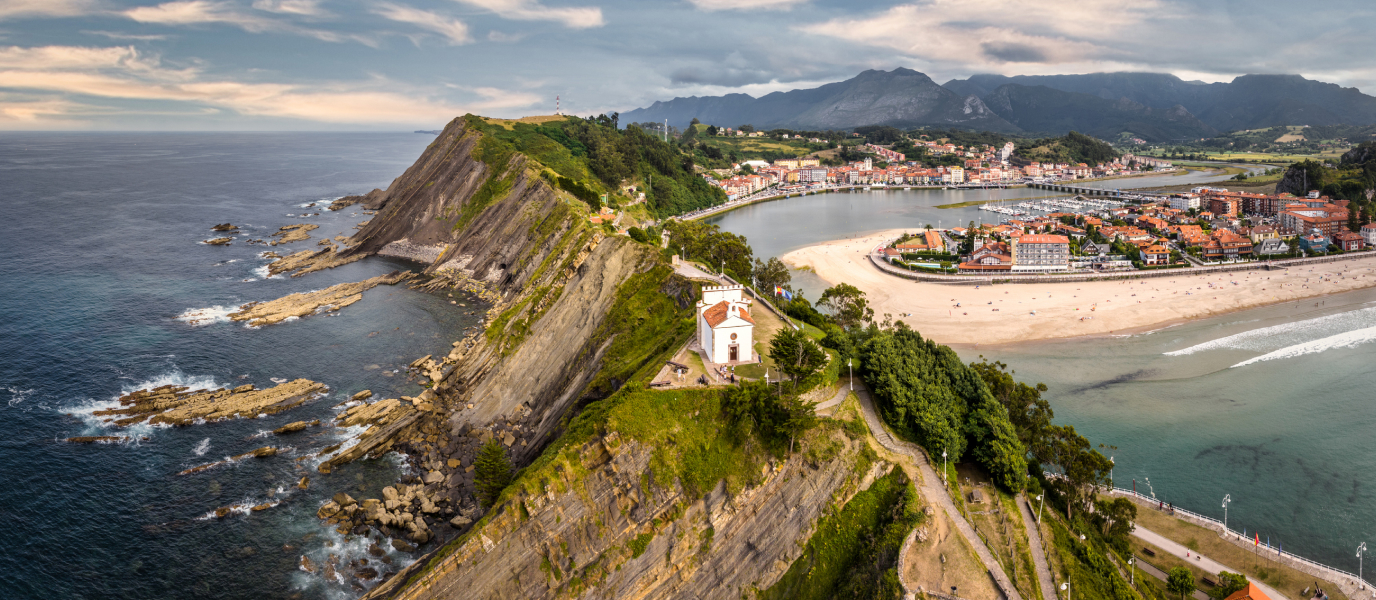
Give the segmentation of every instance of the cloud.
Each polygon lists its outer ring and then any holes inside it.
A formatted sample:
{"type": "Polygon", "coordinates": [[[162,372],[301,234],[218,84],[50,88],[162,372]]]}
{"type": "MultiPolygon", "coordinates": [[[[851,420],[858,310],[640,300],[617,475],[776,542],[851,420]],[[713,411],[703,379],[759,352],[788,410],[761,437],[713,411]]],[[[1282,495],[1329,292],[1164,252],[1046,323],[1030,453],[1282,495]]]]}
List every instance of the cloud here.
{"type": "Polygon", "coordinates": [[[450,45],[461,45],[473,42],[466,24],[461,21],[432,12],[395,4],[382,4],[372,12],[387,19],[398,22],[410,24],[438,33],[449,40],[450,45]]]}
{"type": "Polygon", "coordinates": [[[526,34],[520,33],[510,34],[494,30],[488,32],[487,38],[489,41],[503,43],[507,43],[520,41],[526,38],[526,34]]]}
{"type": "Polygon", "coordinates": [[[0,97],[0,111],[10,120],[49,118],[74,112],[71,96],[161,102],[183,107],[214,107],[247,116],[287,118],[338,124],[412,124],[441,122],[470,111],[511,109],[529,106],[541,99],[534,94],[491,87],[463,88],[469,101],[456,103],[429,90],[379,78],[360,82],[337,81],[310,84],[302,83],[244,82],[222,77],[207,76],[199,68],[173,69],[163,66],[157,57],[146,56],[133,47],[102,48],[53,46],[36,48],[0,47],[0,88],[57,96],[40,102],[0,97]]]}
{"type": "Polygon", "coordinates": [[[568,28],[579,29],[601,27],[605,24],[601,9],[597,7],[576,7],[554,8],[546,6],[535,0],[455,0],[458,2],[490,11],[505,19],[528,21],[550,21],[559,22],[568,28]]]}
{"type": "Polygon", "coordinates": [[[99,12],[99,7],[96,0],[4,0],[0,5],[0,20],[18,17],[76,17],[99,12]]]}
{"type": "Polygon", "coordinates": [[[797,5],[806,3],[806,0],[689,0],[689,2],[699,9],[707,11],[740,10],[790,10],[797,5]]]}
{"type": "Polygon", "coordinates": [[[1121,46],[1125,35],[1140,25],[1174,9],[1165,6],[1166,0],[1145,0],[1129,3],[1112,0],[1083,0],[1075,3],[1051,4],[1029,0],[930,0],[896,6],[868,16],[839,18],[797,27],[800,31],[847,40],[855,43],[894,50],[937,67],[960,67],[1001,72],[1008,68],[1025,69],[1029,64],[1060,71],[1131,64],[1136,58],[1121,46]]]}
{"type": "Polygon", "coordinates": [[[157,34],[129,34],[118,32],[91,30],[84,30],[80,32],[89,35],[96,35],[105,37],[114,40],[139,41],[156,41],[165,40],[172,36],[157,34]]]}
{"type": "Polygon", "coordinates": [[[323,16],[329,13],[320,7],[320,0],[255,0],[251,6],[256,9],[274,13],[291,14],[307,16],[323,16]]]}
{"type": "MultiPolygon", "coordinates": [[[[340,42],[353,41],[376,47],[377,41],[364,36],[338,33],[317,29],[301,27],[287,22],[241,11],[237,5],[226,1],[210,0],[178,0],[153,6],[136,7],[122,12],[125,16],[137,22],[173,26],[181,26],[203,24],[225,24],[237,27],[251,33],[281,33],[304,36],[328,42],[340,42]]],[[[289,12],[305,9],[314,2],[299,0],[260,0],[257,4],[279,8],[278,12],[289,12]]]]}

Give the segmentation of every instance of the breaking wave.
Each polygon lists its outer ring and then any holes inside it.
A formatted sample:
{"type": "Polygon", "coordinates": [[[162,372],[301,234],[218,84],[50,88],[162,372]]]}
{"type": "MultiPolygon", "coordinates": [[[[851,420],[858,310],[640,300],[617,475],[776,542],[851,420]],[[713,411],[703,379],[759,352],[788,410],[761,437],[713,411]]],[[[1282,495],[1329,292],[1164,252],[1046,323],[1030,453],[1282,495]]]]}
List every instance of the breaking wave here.
{"type": "Polygon", "coordinates": [[[188,309],[176,317],[176,320],[181,321],[193,326],[203,326],[215,323],[230,322],[229,315],[240,310],[242,305],[225,307],[227,306],[216,305],[211,307],[195,309],[188,309]]]}
{"type": "MultiPolygon", "coordinates": [[[[1251,330],[1212,340],[1182,349],[1163,353],[1168,356],[1185,356],[1205,351],[1227,349],[1269,353],[1264,356],[1276,355],[1296,347],[1322,343],[1345,335],[1376,326],[1376,307],[1373,307],[1251,330]]],[[[1257,361],[1265,357],[1256,357],[1251,362],[1257,361]]]]}
{"type": "Polygon", "coordinates": [[[1332,349],[1349,348],[1376,341],[1376,326],[1345,332],[1320,339],[1284,347],[1233,365],[1234,368],[1261,362],[1290,358],[1327,351],[1332,349]]]}

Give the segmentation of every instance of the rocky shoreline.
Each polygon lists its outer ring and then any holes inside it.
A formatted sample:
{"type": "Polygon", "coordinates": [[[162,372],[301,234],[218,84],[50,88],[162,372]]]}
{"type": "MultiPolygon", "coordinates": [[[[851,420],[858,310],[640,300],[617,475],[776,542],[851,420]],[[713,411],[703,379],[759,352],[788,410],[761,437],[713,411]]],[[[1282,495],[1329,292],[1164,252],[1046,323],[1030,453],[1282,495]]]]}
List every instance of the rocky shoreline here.
{"type": "Polygon", "coordinates": [[[275,414],[295,407],[326,392],[329,388],[323,384],[305,379],[298,379],[263,390],[249,384],[230,389],[221,389],[206,391],[190,391],[188,387],[168,385],[132,392],[118,398],[119,408],[95,411],[91,414],[110,424],[121,427],[144,423],[180,426],[238,418],[254,418],[262,414],[275,414]]]}
{"type": "Polygon", "coordinates": [[[322,290],[292,294],[270,301],[246,304],[238,311],[228,315],[229,319],[236,322],[246,321],[251,328],[280,323],[290,318],[298,318],[317,314],[337,311],[361,300],[363,292],[379,285],[394,285],[415,276],[410,272],[394,271],[390,273],[359,282],[338,284],[322,290]]]}

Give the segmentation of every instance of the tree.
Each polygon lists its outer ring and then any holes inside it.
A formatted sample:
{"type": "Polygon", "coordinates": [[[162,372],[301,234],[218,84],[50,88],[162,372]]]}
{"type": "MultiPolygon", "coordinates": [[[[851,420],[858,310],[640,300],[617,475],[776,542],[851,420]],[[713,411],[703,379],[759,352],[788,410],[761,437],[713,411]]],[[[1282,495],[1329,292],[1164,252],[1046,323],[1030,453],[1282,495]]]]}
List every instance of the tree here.
{"type": "Polygon", "coordinates": [[[1096,501],[1096,513],[1102,520],[1101,530],[1104,536],[1111,539],[1126,539],[1131,532],[1137,513],[1137,505],[1130,500],[1121,496],[1112,500],[1096,501]]]}
{"type": "Polygon", "coordinates": [[[650,243],[650,238],[643,230],[638,227],[632,227],[628,229],[628,235],[634,240],[641,243],[650,243]]]}
{"type": "Polygon", "coordinates": [[[695,117],[691,120],[690,125],[693,126],[700,124],[700,120],[695,117]]]}
{"type": "Polygon", "coordinates": [[[864,292],[850,284],[842,283],[825,290],[816,304],[830,311],[832,319],[844,328],[849,329],[859,327],[873,320],[874,312],[868,305],[864,292]]]}
{"type": "Polygon", "coordinates": [[[709,136],[714,136],[718,135],[718,128],[714,125],[709,125],[706,132],[709,136]]]}
{"type": "Polygon", "coordinates": [[[489,439],[480,449],[474,464],[475,468],[474,483],[483,506],[491,507],[509,483],[511,478],[511,464],[506,456],[504,447],[495,439],[489,439]]]}
{"type": "Polygon", "coordinates": [[[772,257],[767,261],[762,262],[758,258],[754,262],[754,275],[757,289],[766,294],[772,294],[775,287],[782,287],[788,285],[791,280],[791,275],[786,265],[776,257],[772,257]]]}
{"type": "Polygon", "coordinates": [[[1244,575],[1223,571],[1219,573],[1217,588],[1211,591],[1213,595],[1219,598],[1226,598],[1236,592],[1245,588],[1248,582],[1247,578],[1244,575]]]}
{"type": "Polygon", "coordinates": [[[1041,397],[1042,392],[1046,392],[1048,388],[1043,382],[1032,386],[1014,380],[1005,363],[997,361],[991,363],[986,360],[976,363],[970,363],[970,367],[977,373],[986,384],[993,395],[1006,409],[1019,441],[1034,454],[1038,454],[1036,448],[1045,448],[1047,431],[1054,416],[1049,402],[1041,397]]]}
{"type": "Polygon", "coordinates": [[[1092,501],[1098,488],[1106,486],[1113,465],[1108,458],[1092,448],[1090,442],[1076,432],[1073,426],[1053,426],[1048,428],[1047,445],[1038,449],[1037,461],[1043,464],[1050,464],[1059,468],[1064,478],[1054,480],[1053,484],[1061,493],[1066,500],[1067,520],[1071,515],[1072,508],[1080,508],[1082,512],[1086,512],[1092,501]]]}
{"type": "Polygon", "coordinates": [[[1181,565],[1170,569],[1167,581],[1167,590],[1171,593],[1175,594],[1183,600],[1186,595],[1193,592],[1195,588],[1194,579],[1190,571],[1181,565]]]}
{"type": "Polygon", "coordinates": [[[795,439],[818,423],[814,403],[804,401],[799,396],[790,395],[783,397],[779,400],[782,411],[783,421],[778,425],[779,433],[789,436],[789,454],[793,452],[795,439]]]}
{"type": "Polygon", "coordinates": [[[825,352],[802,331],[789,328],[785,328],[775,335],[771,342],[769,355],[782,372],[790,376],[795,392],[800,381],[807,382],[826,364],[828,358],[825,352]]]}

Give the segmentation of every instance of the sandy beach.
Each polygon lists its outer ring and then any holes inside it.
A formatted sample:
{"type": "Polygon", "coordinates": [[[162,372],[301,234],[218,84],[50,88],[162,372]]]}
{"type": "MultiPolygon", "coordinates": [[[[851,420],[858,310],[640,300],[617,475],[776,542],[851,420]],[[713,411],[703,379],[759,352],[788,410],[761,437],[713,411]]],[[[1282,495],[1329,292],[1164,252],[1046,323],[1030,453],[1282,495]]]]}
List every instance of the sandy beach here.
{"type": "Polygon", "coordinates": [[[1276,303],[1306,299],[1321,303],[1319,296],[1376,286],[1376,254],[1366,258],[1272,271],[1261,269],[1202,276],[1180,268],[1179,276],[1122,281],[968,286],[918,282],[884,274],[870,264],[866,254],[877,245],[893,239],[906,230],[892,230],[855,238],[827,242],[791,252],[780,258],[792,268],[808,267],[829,284],[850,283],[864,291],[878,319],[887,312],[935,341],[950,344],[996,344],[1125,332],[1276,303]]]}

